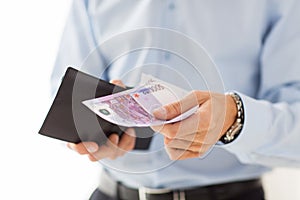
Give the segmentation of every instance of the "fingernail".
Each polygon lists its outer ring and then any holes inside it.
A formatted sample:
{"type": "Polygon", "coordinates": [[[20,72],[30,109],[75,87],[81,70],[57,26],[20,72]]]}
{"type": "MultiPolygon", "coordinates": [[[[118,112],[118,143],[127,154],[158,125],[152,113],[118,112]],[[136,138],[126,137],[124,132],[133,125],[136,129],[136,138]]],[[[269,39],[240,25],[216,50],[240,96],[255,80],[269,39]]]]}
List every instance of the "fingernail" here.
{"type": "Polygon", "coordinates": [[[159,107],[161,108],[154,109],[153,112],[153,113],[156,117],[157,115],[162,117],[166,116],[166,109],[163,107],[159,107]]]}
{"type": "Polygon", "coordinates": [[[119,136],[115,134],[112,134],[109,138],[109,140],[107,142],[111,143],[109,144],[117,145],[119,142],[119,136]]]}
{"type": "Polygon", "coordinates": [[[135,132],[133,128],[130,128],[126,130],[126,134],[131,135],[129,136],[135,137],[135,132]]]}
{"type": "Polygon", "coordinates": [[[114,140],[115,144],[117,145],[119,142],[119,137],[116,137],[114,140]]]}
{"type": "Polygon", "coordinates": [[[98,150],[98,146],[95,144],[86,144],[86,149],[91,153],[93,153],[97,151],[98,150]]]}

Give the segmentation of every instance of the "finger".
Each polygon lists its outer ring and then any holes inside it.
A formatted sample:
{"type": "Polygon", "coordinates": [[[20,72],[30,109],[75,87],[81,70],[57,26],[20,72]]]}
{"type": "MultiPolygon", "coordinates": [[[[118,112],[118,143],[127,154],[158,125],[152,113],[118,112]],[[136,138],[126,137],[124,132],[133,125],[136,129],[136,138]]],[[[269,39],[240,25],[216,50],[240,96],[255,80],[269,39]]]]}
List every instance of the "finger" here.
{"type": "Polygon", "coordinates": [[[166,145],[170,144],[168,143],[172,141],[172,139],[165,137],[164,138],[164,144],[166,145]]]}
{"type": "Polygon", "coordinates": [[[164,144],[166,145],[170,144],[168,143],[174,140],[181,140],[191,143],[191,142],[201,145],[208,145],[213,143],[207,143],[207,141],[205,140],[207,136],[206,133],[198,133],[194,134],[187,135],[184,137],[172,138],[164,137],[164,144]]]}
{"type": "Polygon", "coordinates": [[[156,126],[150,127],[157,132],[158,132],[169,138],[183,138],[187,135],[189,135],[193,133],[199,132],[199,130],[203,129],[203,130],[207,128],[205,127],[202,128],[200,122],[200,112],[196,112],[196,113],[185,119],[179,122],[169,124],[165,124],[160,126],[156,126]]]}
{"type": "Polygon", "coordinates": [[[118,79],[114,79],[109,82],[111,83],[118,86],[125,88],[126,88],[126,87],[122,81],[118,79]]]}
{"type": "Polygon", "coordinates": [[[201,149],[203,144],[189,141],[177,139],[173,139],[173,140],[168,141],[167,147],[170,148],[174,148],[188,151],[197,152],[199,153],[201,149]]]}
{"type": "Polygon", "coordinates": [[[76,144],[72,143],[68,143],[67,146],[71,149],[77,152],[82,155],[92,153],[97,151],[99,147],[98,146],[95,142],[83,142],[81,143],[76,144]]]}
{"type": "Polygon", "coordinates": [[[112,134],[111,136],[110,134],[108,141],[106,143],[106,147],[108,147],[108,150],[105,150],[108,152],[108,156],[107,157],[113,160],[117,158],[118,154],[118,151],[119,147],[118,149],[119,139],[120,139],[118,135],[116,134],[112,134]]]}
{"type": "Polygon", "coordinates": [[[108,139],[105,145],[101,145],[96,152],[90,154],[89,157],[90,160],[93,161],[102,160],[100,159],[109,158],[114,159],[116,158],[118,142],[119,142],[119,136],[116,134],[111,134],[108,139]]]}
{"type": "Polygon", "coordinates": [[[119,149],[118,150],[118,156],[122,156],[123,155],[128,151],[132,150],[134,148],[136,139],[135,134],[135,132],[133,128],[130,128],[126,130],[126,131],[122,136],[118,145],[119,149]]]}
{"type": "Polygon", "coordinates": [[[173,148],[167,148],[167,152],[170,159],[173,160],[182,160],[190,158],[196,158],[200,156],[200,153],[198,152],[187,151],[185,150],[173,148]]]}
{"type": "Polygon", "coordinates": [[[203,131],[204,132],[199,132],[190,134],[188,135],[184,135],[184,137],[177,137],[172,139],[175,139],[184,140],[184,141],[196,143],[201,144],[205,144],[206,142],[205,140],[207,136],[207,132],[203,131]]]}
{"type": "Polygon", "coordinates": [[[99,160],[93,155],[93,154],[89,154],[88,157],[90,161],[95,162],[99,160]]]}
{"type": "Polygon", "coordinates": [[[90,160],[94,162],[95,161],[101,160],[102,159],[107,158],[109,157],[111,153],[111,149],[105,145],[101,145],[103,146],[100,146],[98,151],[94,153],[89,154],[88,156],[90,160]]]}
{"type": "Polygon", "coordinates": [[[199,150],[200,151],[192,151],[184,149],[173,148],[168,146],[166,146],[166,150],[170,159],[173,160],[181,160],[191,158],[199,158],[207,153],[212,147],[212,145],[209,145],[203,144],[199,150]]]}
{"type": "Polygon", "coordinates": [[[105,145],[111,148],[117,148],[119,141],[119,135],[114,133],[110,135],[105,145]]]}
{"type": "Polygon", "coordinates": [[[168,120],[173,118],[187,111],[196,106],[201,104],[206,101],[209,97],[208,92],[194,91],[190,93],[189,94],[179,101],[166,105],[153,111],[153,114],[156,118],[164,120],[168,120]]]}

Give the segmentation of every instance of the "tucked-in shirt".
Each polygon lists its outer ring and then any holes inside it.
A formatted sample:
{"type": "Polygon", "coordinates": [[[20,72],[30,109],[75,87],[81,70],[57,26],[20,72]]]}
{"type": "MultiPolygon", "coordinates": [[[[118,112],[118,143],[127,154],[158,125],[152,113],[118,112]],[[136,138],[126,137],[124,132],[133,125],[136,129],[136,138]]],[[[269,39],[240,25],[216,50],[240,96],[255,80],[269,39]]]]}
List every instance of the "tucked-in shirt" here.
{"type": "Polygon", "coordinates": [[[154,188],[179,188],[214,184],[255,178],[277,166],[296,167],[300,166],[300,46],[300,0],[222,0],[191,0],[187,1],[171,0],[121,0],[74,0],[61,42],[56,63],[52,75],[53,95],[57,89],[67,66],[74,66],[97,77],[105,79],[122,79],[126,85],[133,86],[137,84],[142,73],[147,73],[189,90],[208,90],[218,92],[235,91],[240,95],[244,106],[245,122],[241,133],[231,144],[216,145],[203,157],[171,162],[164,148],[163,136],[158,133],[154,134],[149,150],[134,150],[115,160],[104,160],[100,162],[105,170],[114,178],[128,186],[136,188],[142,186],[154,188]]]}

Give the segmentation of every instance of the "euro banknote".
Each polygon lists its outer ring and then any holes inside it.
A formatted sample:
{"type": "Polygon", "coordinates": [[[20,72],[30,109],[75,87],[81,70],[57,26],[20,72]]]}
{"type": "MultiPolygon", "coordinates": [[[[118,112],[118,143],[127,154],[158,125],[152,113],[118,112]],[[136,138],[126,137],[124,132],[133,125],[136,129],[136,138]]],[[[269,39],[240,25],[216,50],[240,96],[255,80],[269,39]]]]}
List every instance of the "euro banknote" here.
{"type": "Polygon", "coordinates": [[[168,104],[178,101],[186,95],[187,95],[188,91],[184,90],[179,87],[161,80],[150,75],[143,74],[140,83],[132,89],[106,96],[88,100],[81,102],[87,107],[102,118],[110,122],[121,126],[130,127],[142,127],[155,126],[169,123],[173,123],[184,119],[190,116],[197,110],[198,106],[191,109],[172,119],[164,120],[156,119],[153,114],[154,110],[168,104]]]}

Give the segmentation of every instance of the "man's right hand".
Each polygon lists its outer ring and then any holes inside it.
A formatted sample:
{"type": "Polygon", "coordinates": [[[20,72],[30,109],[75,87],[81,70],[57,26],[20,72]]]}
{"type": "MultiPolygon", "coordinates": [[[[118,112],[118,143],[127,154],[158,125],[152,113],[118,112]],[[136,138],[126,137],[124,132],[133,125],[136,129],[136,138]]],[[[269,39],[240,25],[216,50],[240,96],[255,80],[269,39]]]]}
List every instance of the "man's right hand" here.
{"type": "Polygon", "coordinates": [[[110,135],[105,145],[99,146],[94,142],[84,142],[77,144],[72,143],[68,143],[67,146],[71,149],[82,155],[88,155],[89,159],[94,162],[105,158],[108,158],[113,160],[123,155],[134,148],[136,139],[135,136],[135,132],[133,128],[130,128],[126,130],[124,134],[120,137],[116,134],[114,134],[110,135]]]}
{"type": "MultiPolygon", "coordinates": [[[[128,128],[125,132],[121,137],[121,138],[116,134],[114,134],[110,135],[105,145],[100,146],[100,147],[94,142],[84,142],[77,144],[72,143],[68,143],[67,146],[71,149],[77,152],[82,155],[88,155],[89,159],[94,162],[105,158],[113,159],[113,160],[117,158],[118,157],[123,156],[126,152],[130,151],[134,148],[135,144],[136,138],[135,132],[133,128],[128,128]]],[[[124,88],[126,87],[121,80],[112,80],[111,83],[119,86],[124,88]]]]}

